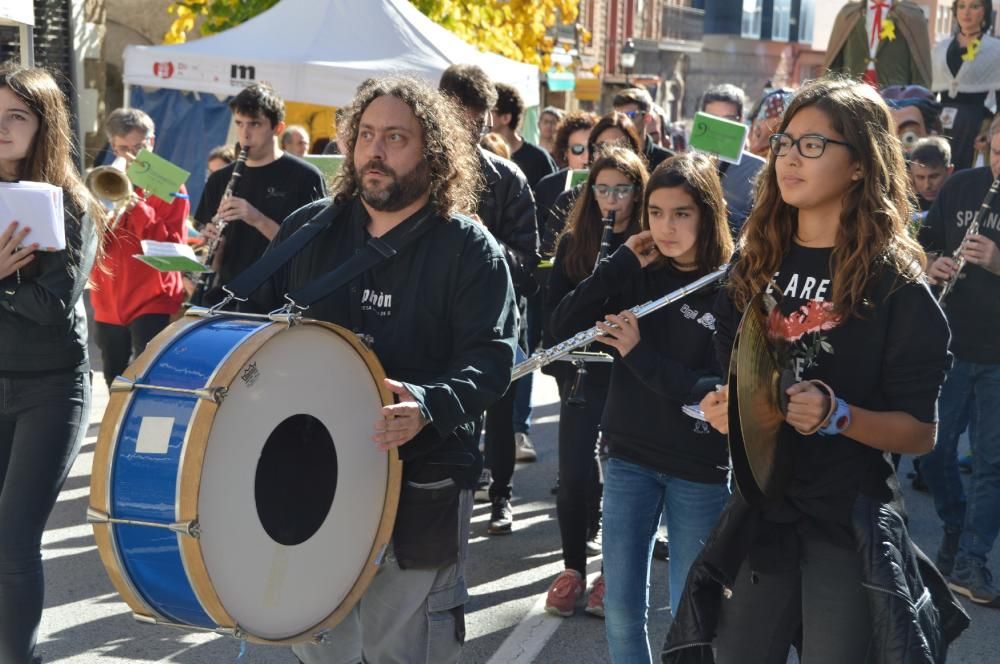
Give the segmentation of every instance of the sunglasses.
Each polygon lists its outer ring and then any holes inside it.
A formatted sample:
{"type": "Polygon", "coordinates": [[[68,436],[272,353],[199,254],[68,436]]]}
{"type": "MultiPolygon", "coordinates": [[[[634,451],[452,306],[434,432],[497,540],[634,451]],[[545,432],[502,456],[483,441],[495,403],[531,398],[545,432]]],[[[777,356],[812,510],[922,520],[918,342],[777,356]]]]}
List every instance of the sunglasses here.
{"type": "Polygon", "coordinates": [[[586,144],[573,144],[568,147],[569,152],[576,156],[583,155],[586,151],[587,147],[586,144]]]}

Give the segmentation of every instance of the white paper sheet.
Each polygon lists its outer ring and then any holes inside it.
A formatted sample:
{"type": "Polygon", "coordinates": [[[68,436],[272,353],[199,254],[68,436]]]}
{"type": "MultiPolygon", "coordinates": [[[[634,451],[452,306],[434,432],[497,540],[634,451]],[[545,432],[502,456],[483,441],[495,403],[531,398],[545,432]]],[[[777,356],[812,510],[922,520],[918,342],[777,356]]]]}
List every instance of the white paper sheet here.
{"type": "Polygon", "coordinates": [[[0,232],[6,229],[12,221],[18,221],[20,229],[28,225],[32,231],[25,237],[24,244],[38,243],[41,251],[57,251],[65,249],[65,226],[63,208],[63,192],[61,188],[45,183],[23,181],[12,183],[0,183],[0,232]]]}

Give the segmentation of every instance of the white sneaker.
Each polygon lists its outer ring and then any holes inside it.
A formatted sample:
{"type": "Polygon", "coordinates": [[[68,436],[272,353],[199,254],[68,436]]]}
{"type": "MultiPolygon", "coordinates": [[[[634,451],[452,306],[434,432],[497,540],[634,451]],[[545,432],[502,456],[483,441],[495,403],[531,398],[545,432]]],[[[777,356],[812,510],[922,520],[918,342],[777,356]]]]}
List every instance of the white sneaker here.
{"type": "Polygon", "coordinates": [[[537,460],[537,454],[530,438],[527,434],[518,432],[514,434],[515,454],[515,459],[519,462],[533,462],[537,460]]]}

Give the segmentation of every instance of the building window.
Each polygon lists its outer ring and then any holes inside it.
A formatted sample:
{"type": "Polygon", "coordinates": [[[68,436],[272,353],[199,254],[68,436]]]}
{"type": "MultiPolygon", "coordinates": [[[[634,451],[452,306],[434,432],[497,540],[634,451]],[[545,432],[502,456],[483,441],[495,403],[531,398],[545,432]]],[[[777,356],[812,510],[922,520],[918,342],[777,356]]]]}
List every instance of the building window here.
{"type": "Polygon", "coordinates": [[[952,16],[950,7],[938,6],[938,12],[936,30],[937,38],[940,39],[950,37],[952,30],[952,16]]]}
{"type": "Polygon", "coordinates": [[[802,0],[800,7],[798,22],[797,42],[805,44],[812,44],[814,35],[814,17],[815,9],[813,0],[802,0]]]}
{"type": "Polygon", "coordinates": [[[761,28],[762,6],[764,0],[743,0],[742,25],[741,36],[745,38],[760,39],[761,28]]]}
{"type": "Polygon", "coordinates": [[[791,14],[791,0],[774,0],[772,16],[772,30],[771,39],[774,41],[789,41],[791,14]]]}

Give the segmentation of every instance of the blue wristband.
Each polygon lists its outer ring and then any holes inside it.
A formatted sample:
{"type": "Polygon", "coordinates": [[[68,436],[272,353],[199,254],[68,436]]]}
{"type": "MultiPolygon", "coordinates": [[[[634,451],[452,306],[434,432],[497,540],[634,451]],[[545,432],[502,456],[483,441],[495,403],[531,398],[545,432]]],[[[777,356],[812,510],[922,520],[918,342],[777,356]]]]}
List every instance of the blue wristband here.
{"type": "Polygon", "coordinates": [[[829,436],[840,434],[850,426],[851,422],[851,413],[849,405],[842,398],[836,398],[836,408],[825,425],[817,431],[820,435],[829,436]]]}

